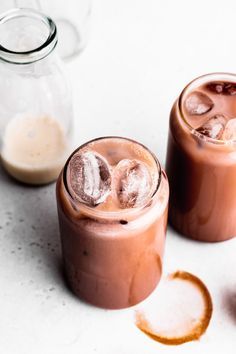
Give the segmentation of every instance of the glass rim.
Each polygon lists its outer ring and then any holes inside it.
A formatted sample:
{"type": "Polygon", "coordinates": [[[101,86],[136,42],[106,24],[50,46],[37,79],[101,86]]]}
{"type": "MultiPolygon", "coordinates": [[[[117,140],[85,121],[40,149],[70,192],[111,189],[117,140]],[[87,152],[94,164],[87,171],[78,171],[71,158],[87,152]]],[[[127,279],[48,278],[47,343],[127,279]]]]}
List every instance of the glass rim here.
{"type": "Polygon", "coordinates": [[[71,154],[68,158],[64,166],[62,173],[63,184],[68,196],[72,203],[79,207],[83,212],[83,210],[92,216],[105,219],[122,219],[122,215],[134,216],[146,208],[153,199],[159,190],[162,178],[162,169],[160,163],[155,154],[144,145],[132,139],[124,137],[110,135],[112,136],[104,136],[93,139],[90,140],[80,146],[75,150],[71,154]],[[117,211],[111,211],[97,210],[96,207],[91,207],[82,202],[75,199],[71,194],[68,188],[67,181],[67,168],[70,161],[73,155],[77,152],[91,143],[102,140],[106,140],[108,139],[120,139],[131,142],[140,146],[146,150],[152,157],[157,168],[158,176],[157,183],[154,191],[146,203],[140,207],[135,208],[131,208],[121,209],[117,211]]]}
{"type": "Polygon", "coordinates": [[[187,94],[191,92],[191,89],[193,85],[199,81],[202,85],[211,81],[225,81],[230,80],[228,81],[236,82],[236,74],[234,73],[222,72],[212,72],[214,73],[210,73],[199,76],[196,78],[192,80],[185,86],[180,95],[178,99],[177,104],[181,120],[191,133],[195,136],[201,141],[208,142],[216,145],[235,146],[236,144],[236,140],[230,140],[226,141],[221,139],[215,139],[208,137],[205,135],[199,132],[189,124],[184,113],[183,107],[184,103],[184,100],[187,94]]]}
{"type": "Polygon", "coordinates": [[[28,8],[14,8],[0,14],[0,26],[11,20],[17,19],[18,18],[27,17],[38,20],[42,22],[47,26],[48,30],[48,35],[46,40],[42,44],[35,48],[31,50],[23,51],[15,51],[7,48],[0,43],[0,59],[9,63],[16,64],[28,64],[42,59],[51,53],[51,52],[55,47],[57,43],[57,29],[56,25],[52,19],[41,12],[37,10],[28,8]]]}

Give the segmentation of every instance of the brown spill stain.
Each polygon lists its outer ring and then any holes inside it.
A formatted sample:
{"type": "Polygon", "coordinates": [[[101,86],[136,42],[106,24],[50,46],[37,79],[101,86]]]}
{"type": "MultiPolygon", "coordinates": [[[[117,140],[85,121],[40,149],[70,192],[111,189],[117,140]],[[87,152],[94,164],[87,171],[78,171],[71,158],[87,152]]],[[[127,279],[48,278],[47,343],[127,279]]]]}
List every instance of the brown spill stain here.
{"type": "Polygon", "coordinates": [[[144,314],[140,312],[136,312],[136,326],[143,332],[154,340],[167,345],[179,345],[191,341],[198,340],[205,332],[208,326],[211,319],[213,310],[213,306],[211,296],[207,288],[203,282],[199,278],[192,274],[184,271],[177,271],[169,276],[170,279],[179,279],[190,282],[195,286],[196,286],[201,293],[204,300],[205,306],[203,314],[201,318],[199,318],[199,323],[193,328],[186,335],[177,337],[169,337],[160,335],[154,331],[151,327],[144,314]]]}

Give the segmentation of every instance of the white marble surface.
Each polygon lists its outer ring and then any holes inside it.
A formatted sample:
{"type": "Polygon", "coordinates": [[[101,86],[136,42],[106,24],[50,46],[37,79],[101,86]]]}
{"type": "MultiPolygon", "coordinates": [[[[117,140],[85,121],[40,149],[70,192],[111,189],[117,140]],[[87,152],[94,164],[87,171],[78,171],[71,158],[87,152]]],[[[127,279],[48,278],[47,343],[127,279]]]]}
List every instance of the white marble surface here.
{"type": "MultiPolygon", "coordinates": [[[[192,272],[202,278],[211,292],[214,304],[213,317],[206,334],[198,341],[175,347],[169,347],[153,341],[138,330],[134,325],[133,316],[134,309],[118,311],[107,311],[92,307],[75,298],[65,285],[61,269],[61,257],[57,221],[54,185],[39,188],[25,187],[14,182],[0,168],[0,352],[6,354],[80,354],[181,353],[235,353],[236,337],[236,239],[219,244],[204,244],[186,240],[168,228],[166,246],[164,274],[177,269],[182,269],[192,272]]],[[[140,140],[154,151],[163,163],[165,159],[169,111],[173,102],[185,84],[197,75],[213,71],[236,71],[235,2],[230,0],[218,1],[122,0],[117,1],[102,0],[94,2],[90,43],[84,53],[66,66],[74,88],[76,146],[93,137],[111,134],[127,136],[140,140]]]]}

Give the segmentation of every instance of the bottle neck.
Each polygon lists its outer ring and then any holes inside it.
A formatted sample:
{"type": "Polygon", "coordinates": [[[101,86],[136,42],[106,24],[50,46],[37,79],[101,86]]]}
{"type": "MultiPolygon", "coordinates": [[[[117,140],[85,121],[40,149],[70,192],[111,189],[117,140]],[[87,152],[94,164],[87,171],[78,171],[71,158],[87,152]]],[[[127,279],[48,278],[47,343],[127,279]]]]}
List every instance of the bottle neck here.
{"type": "Polygon", "coordinates": [[[6,62],[17,65],[30,64],[41,60],[49,55],[53,51],[57,44],[57,31],[55,23],[49,18],[38,11],[30,9],[13,9],[1,15],[0,20],[0,60],[6,62]]]}

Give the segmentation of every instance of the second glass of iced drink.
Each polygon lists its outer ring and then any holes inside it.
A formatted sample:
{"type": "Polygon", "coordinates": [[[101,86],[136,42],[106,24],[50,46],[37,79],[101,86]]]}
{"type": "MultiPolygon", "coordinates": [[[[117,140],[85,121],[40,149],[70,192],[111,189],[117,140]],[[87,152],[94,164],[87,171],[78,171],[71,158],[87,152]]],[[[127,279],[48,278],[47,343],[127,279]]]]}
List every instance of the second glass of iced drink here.
{"type": "Polygon", "coordinates": [[[187,236],[198,240],[211,242],[226,240],[236,236],[236,74],[216,73],[199,77],[187,85],[174,105],[171,112],[169,134],[167,161],[167,173],[170,184],[170,222],[179,232],[187,236]]]}
{"type": "Polygon", "coordinates": [[[77,149],[69,158],[57,182],[57,200],[60,230],[64,263],[67,278],[70,286],[77,295],[92,304],[105,308],[125,308],[136,304],[144,299],[153,291],[160,279],[162,271],[162,261],[166,230],[169,191],[167,178],[157,159],[146,147],[132,140],[116,137],[106,137],[91,141],[77,149]]]}

